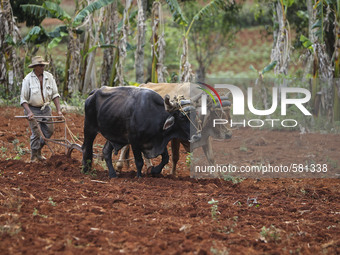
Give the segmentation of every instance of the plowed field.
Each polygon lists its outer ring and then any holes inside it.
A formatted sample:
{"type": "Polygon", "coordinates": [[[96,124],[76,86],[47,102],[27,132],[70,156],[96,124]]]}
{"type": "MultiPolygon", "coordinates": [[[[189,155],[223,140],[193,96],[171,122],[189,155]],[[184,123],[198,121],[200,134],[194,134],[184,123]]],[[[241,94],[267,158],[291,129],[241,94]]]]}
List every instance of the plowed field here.
{"type": "MultiPolygon", "coordinates": [[[[24,114],[22,108],[0,108],[0,254],[211,254],[340,254],[340,179],[247,179],[237,183],[220,179],[191,179],[186,160],[187,155],[182,148],[177,177],[168,175],[171,163],[167,166],[160,177],[155,178],[147,176],[137,179],[133,161],[128,170],[126,166],[118,178],[109,180],[105,165],[98,161],[94,164],[95,171],[86,175],[81,172],[81,152],[75,151],[69,159],[63,154],[65,150],[60,145],[52,145],[55,155],[45,145],[43,152],[47,160],[40,163],[29,163],[29,130],[27,120],[13,117],[24,114]]],[[[234,130],[233,138],[227,141],[230,150],[225,152],[232,163],[245,163],[262,158],[267,159],[260,151],[270,151],[270,164],[296,161],[313,156],[315,161],[324,160],[339,173],[340,161],[340,136],[332,134],[311,134],[301,135],[297,132],[274,132],[246,129],[234,130]],[[301,148],[293,154],[291,149],[293,145],[301,148]],[[247,144],[241,143],[240,138],[246,138],[247,144]],[[276,141],[281,141],[279,148],[276,141]]],[[[83,134],[83,116],[70,113],[65,115],[69,128],[81,142],[83,134]]],[[[55,139],[63,137],[65,128],[61,125],[56,125],[55,139]]],[[[104,140],[99,137],[95,142],[98,149],[104,140]]]]}

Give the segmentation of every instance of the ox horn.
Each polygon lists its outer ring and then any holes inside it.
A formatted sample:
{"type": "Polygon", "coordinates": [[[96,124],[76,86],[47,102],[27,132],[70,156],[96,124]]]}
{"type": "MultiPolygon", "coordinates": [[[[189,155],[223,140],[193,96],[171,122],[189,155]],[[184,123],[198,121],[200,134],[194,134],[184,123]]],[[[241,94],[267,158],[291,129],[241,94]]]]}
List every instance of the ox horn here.
{"type": "Polygon", "coordinates": [[[185,112],[189,112],[195,110],[195,107],[190,105],[183,108],[184,113],[185,112]]]}
{"type": "MultiPolygon", "coordinates": [[[[228,100],[222,100],[222,109],[224,107],[231,106],[231,102],[228,100]]],[[[220,107],[219,103],[218,105],[214,106],[214,108],[216,108],[220,107]]]]}
{"type": "MultiPolygon", "coordinates": [[[[227,96],[222,96],[219,98],[223,101],[224,100],[229,100],[229,97],[227,96]]],[[[219,99],[218,98],[214,96],[215,100],[219,99]]]]}
{"type": "Polygon", "coordinates": [[[181,100],[180,103],[181,106],[188,105],[192,104],[191,103],[191,102],[192,101],[188,100],[184,99],[186,100],[181,100]]]}
{"type": "Polygon", "coordinates": [[[169,112],[176,110],[178,107],[176,103],[170,102],[170,97],[167,93],[167,95],[165,95],[164,102],[165,110],[169,112]]]}

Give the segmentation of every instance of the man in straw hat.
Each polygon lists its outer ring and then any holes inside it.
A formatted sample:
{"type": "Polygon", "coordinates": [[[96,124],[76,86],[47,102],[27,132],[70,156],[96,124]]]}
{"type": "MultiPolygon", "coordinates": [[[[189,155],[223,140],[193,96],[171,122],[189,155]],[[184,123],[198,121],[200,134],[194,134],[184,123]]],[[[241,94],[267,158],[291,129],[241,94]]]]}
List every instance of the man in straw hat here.
{"type": "Polygon", "coordinates": [[[28,116],[29,124],[32,134],[30,138],[31,156],[31,161],[41,160],[45,159],[41,154],[41,150],[45,143],[39,132],[38,125],[40,125],[41,130],[46,138],[50,138],[52,136],[54,129],[52,123],[50,118],[39,118],[39,122],[33,120],[35,116],[51,116],[51,109],[49,105],[51,101],[53,101],[59,116],[63,115],[60,108],[58,89],[55,81],[51,73],[44,71],[45,65],[49,64],[40,56],[36,56],[32,58],[32,62],[28,67],[34,69],[23,80],[21,93],[20,104],[23,106],[25,114],[28,116]]]}

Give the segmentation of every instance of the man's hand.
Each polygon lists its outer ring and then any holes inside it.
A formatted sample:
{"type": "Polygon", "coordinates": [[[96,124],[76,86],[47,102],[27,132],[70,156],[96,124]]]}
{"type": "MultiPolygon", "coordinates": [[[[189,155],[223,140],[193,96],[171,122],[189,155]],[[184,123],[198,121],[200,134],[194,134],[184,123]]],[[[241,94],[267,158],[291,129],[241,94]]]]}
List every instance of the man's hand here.
{"type": "Polygon", "coordinates": [[[27,116],[29,120],[33,120],[34,118],[34,114],[30,111],[27,115],[27,116]]]}
{"type": "Polygon", "coordinates": [[[26,102],[22,104],[23,108],[24,108],[26,113],[27,113],[27,116],[29,120],[33,120],[34,119],[34,115],[30,109],[28,103],[27,104],[26,102]]]}
{"type": "Polygon", "coordinates": [[[59,109],[58,114],[60,118],[57,119],[63,119],[64,115],[63,117],[63,114],[61,110],[60,111],[59,109]]]}

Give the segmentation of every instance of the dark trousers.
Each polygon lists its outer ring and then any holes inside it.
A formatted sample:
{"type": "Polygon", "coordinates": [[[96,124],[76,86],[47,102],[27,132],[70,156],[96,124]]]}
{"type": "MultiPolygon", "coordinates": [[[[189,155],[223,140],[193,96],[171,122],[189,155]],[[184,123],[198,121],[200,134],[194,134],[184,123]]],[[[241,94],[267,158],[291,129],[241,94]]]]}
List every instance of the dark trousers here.
{"type": "MultiPolygon", "coordinates": [[[[46,122],[50,122],[53,120],[50,118],[35,118],[36,121],[32,120],[29,121],[29,124],[32,134],[30,138],[30,144],[31,150],[37,150],[41,149],[44,145],[45,143],[43,139],[40,134],[37,124],[39,125],[42,131],[42,132],[46,138],[50,138],[52,136],[54,129],[54,127],[52,123],[43,123],[46,122]],[[39,122],[42,121],[44,122],[39,122]]],[[[51,108],[47,105],[44,110],[42,110],[38,107],[29,106],[29,107],[32,112],[36,117],[41,116],[51,116],[51,108]]],[[[27,113],[25,110],[25,114],[27,115],[27,113]]]]}

